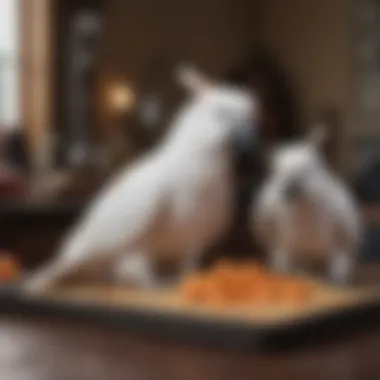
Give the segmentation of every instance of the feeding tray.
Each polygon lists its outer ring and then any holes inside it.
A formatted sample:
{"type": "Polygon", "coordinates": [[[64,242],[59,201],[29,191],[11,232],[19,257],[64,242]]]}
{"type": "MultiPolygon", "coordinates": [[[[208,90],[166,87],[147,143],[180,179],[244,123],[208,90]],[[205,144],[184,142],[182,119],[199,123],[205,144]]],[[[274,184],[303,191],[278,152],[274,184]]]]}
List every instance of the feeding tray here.
{"type": "MultiPolygon", "coordinates": [[[[257,303],[237,305],[201,305],[185,299],[177,289],[155,290],[142,290],[127,286],[78,284],[60,287],[44,293],[31,295],[17,290],[17,284],[11,289],[2,289],[2,312],[17,312],[80,319],[119,327],[149,335],[179,339],[183,341],[229,349],[269,349],[285,347],[318,337],[331,335],[337,332],[350,331],[380,318],[380,288],[373,284],[361,283],[355,286],[342,288],[314,281],[314,298],[308,302],[297,304],[261,304],[257,303]]],[[[363,276],[368,280],[371,276],[367,274],[363,276]]]]}

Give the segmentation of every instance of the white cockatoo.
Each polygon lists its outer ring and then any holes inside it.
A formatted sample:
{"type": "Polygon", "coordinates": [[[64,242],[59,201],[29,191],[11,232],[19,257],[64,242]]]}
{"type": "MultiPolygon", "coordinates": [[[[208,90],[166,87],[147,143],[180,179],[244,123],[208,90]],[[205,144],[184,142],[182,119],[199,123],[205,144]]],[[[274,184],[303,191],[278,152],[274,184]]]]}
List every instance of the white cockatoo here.
{"type": "Polygon", "coordinates": [[[353,265],[357,256],[361,234],[361,224],[358,211],[354,200],[350,192],[336,174],[332,172],[321,157],[320,148],[326,132],[322,125],[313,130],[309,137],[301,141],[287,144],[274,151],[269,159],[271,163],[270,168],[271,172],[254,202],[252,209],[251,230],[269,251],[270,258],[273,266],[276,270],[287,271],[291,269],[293,260],[297,258],[305,260],[318,259],[329,263],[328,267],[332,280],[343,283],[351,279],[353,265]]]}
{"type": "Polygon", "coordinates": [[[232,178],[232,142],[243,135],[250,136],[256,120],[258,107],[255,97],[244,89],[212,82],[191,67],[183,67],[178,72],[178,80],[191,94],[191,99],[186,101],[175,117],[168,134],[160,146],[132,165],[125,168],[100,193],[89,206],[85,214],[63,242],[57,255],[52,261],[32,275],[25,283],[25,289],[39,291],[53,286],[61,280],[95,266],[105,267],[111,265],[118,267],[124,275],[129,276],[143,286],[150,286],[155,283],[150,264],[153,255],[175,255],[182,261],[184,271],[192,268],[202,252],[224,233],[230,222],[233,205],[232,198],[233,183],[232,178]]]}

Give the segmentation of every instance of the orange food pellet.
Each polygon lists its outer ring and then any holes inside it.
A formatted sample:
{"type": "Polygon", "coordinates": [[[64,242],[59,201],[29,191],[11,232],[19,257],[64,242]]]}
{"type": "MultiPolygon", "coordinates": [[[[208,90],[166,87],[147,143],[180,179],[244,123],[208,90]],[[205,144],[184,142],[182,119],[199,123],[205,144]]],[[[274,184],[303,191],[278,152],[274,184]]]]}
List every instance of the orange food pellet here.
{"type": "Polygon", "coordinates": [[[13,280],[20,276],[21,273],[21,269],[19,264],[17,260],[11,255],[7,253],[0,253],[0,283],[8,282],[13,280]]]}
{"type": "Polygon", "coordinates": [[[313,297],[313,288],[309,282],[292,277],[273,274],[260,264],[250,262],[236,263],[223,260],[218,263],[207,272],[200,274],[195,274],[186,279],[182,285],[181,293],[186,300],[193,302],[212,305],[229,305],[245,303],[250,305],[261,304],[284,304],[295,305],[307,302],[313,297]]]}

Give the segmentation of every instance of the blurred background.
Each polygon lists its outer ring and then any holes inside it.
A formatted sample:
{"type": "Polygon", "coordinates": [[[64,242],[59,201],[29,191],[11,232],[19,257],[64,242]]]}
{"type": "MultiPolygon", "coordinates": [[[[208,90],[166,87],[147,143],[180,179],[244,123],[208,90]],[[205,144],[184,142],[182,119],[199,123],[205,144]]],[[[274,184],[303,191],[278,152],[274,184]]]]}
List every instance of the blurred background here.
{"type": "MultiPolygon", "coordinates": [[[[173,112],[185,96],[174,82],[173,69],[181,62],[192,62],[212,77],[249,86],[264,98],[264,110],[260,124],[260,147],[300,136],[317,121],[323,120],[329,127],[330,139],[326,147],[326,154],[331,163],[348,182],[359,199],[367,229],[363,248],[365,260],[375,260],[380,250],[380,123],[380,3],[375,0],[352,1],[348,0],[210,0],[206,1],[145,0],[0,0],[0,248],[13,251],[27,267],[33,267],[52,253],[56,244],[83,209],[94,191],[122,164],[131,162],[159,142],[173,112]]],[[[236,197],[237,219],[228,237],[210,253],[210,258],[222,252],[237,254],[256,250],[247,233],[245,211],[252,192],[266,171],[259,151],[248,156],[236,157],[236,178],[238,182],[236,197]]]]}

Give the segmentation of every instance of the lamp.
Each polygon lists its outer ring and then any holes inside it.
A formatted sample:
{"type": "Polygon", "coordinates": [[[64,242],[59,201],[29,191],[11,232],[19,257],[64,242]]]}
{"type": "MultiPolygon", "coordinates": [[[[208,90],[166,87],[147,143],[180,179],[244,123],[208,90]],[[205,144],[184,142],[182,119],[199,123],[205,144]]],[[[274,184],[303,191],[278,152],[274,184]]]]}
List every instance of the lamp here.
{"type": "Polygon", "coordinates": [[[135,100],[135,95],[133,91],[130,86],[123,84],[112,84],[108,90],[107,98],[108,106],[113,115],[114,114],[119,115],[129,111],[134,107],[136,99],[135,100]]]}
{"type": "Polygon", "coordinates": [[[115,83],[110,83],[106,89],[105,99],[111,121],[114,125],[110,141],[109,150],[111,161],[116,165],[124,161],[126,155],[130,152],[132,148],[128,139],[125,135],[124,126],[127,114],[132,110],[136,103],[136,98],[135,93],[132,88],[128,84],[120,82],[113,82],[115,83]]]}

